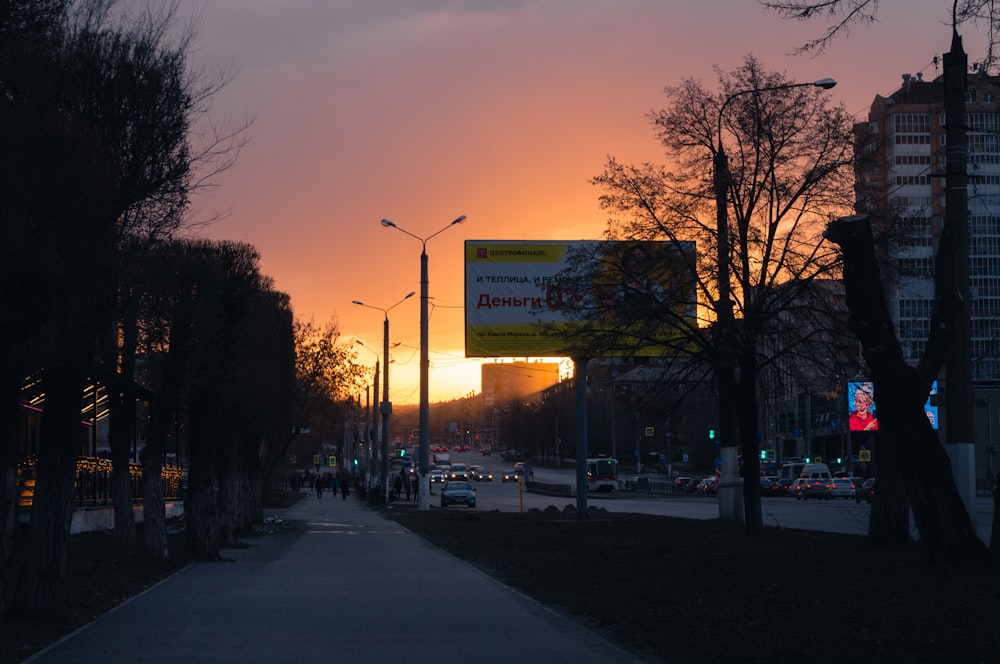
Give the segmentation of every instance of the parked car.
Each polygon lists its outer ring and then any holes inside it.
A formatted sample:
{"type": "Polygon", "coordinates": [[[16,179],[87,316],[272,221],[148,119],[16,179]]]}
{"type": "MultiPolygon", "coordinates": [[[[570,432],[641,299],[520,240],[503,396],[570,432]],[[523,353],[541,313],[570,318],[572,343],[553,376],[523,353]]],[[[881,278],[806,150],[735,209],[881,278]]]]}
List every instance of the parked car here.
{"type": "Polygon", "coordinates": [[[832,498],[841,498],[850,499],[855,497],[856,491],[856,487],[853,479],[849,478],[833,478],[830,482],[830,494],[832,498]]]}
{"type": "Polygon", "coordinates": [[[867,478],[862,484],[860,488],[856,490],[855,495],[856,502],[860,503],[863,502],[867,502],[871,503],[873,501],[875,490],[875,478],[867,478]]]}
{"type": "Polygon", "coordinates": [[[476,499],[475,490],[468,481],[448,481],[443,487],[440,501],[441,507],[446,507],[453,504],[464,504],[471,508],[476,506],[476,499]]]}

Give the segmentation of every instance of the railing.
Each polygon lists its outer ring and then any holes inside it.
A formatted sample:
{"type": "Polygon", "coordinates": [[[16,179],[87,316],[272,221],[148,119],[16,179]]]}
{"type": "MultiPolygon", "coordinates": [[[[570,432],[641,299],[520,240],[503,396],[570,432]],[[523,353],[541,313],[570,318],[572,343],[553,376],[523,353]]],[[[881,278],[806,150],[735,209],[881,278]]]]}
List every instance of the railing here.
{"type": "MultiPolygon", "coordinates": [[[[113,501],[111,481],[113,464],[109,459],[95,457],[80,457],[77,461],[75,481],[75,506],[82,507],[110,506],[113,501]]],[[[36,461],[33,457],[21,461],[18,466],[17,479],[17,498],[19,510],[27,510],[32,506],[36,477],[36,461]]],[[[164,467],[161,471],[163,486],[163,495],[165,500],[177,500],[181,498],[184,470],[176,467],[164,467]]],[[[142,503],[142,466],[137,463],[129,463],[129,471],[132,503],[142,503]]]]}

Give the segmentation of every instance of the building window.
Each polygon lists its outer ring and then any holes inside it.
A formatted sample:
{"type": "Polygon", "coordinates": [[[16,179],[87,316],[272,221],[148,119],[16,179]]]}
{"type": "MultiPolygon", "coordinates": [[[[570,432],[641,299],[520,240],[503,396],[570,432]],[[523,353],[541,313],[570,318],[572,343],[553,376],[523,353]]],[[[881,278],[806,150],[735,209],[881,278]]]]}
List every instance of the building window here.
{"type": "Polygon", "coordinates": [[[929,319],[933,308],[933,299],[915,298],[913,299],[899,299],[899,315],[900,319],[907,318],[918,318],[929,319]]]}
{"type": "Polygon", "coordinates": [[[894,117],[894,130],[896,134],[905,133],[930,133],[930,115],[927,113],[897,113],[894,117]]]}

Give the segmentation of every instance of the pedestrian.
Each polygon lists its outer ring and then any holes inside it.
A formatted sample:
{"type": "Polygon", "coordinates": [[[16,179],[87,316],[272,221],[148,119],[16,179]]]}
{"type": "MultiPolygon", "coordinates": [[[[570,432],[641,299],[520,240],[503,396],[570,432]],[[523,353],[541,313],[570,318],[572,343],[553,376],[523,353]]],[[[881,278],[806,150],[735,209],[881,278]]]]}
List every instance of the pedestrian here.
{"type": "Polygon", "coordinates": [[[346,500],[348,496],[349,492],[349,479],[346,473],[341,475],[340,482],[340,487],[342,498],[342,500],[346,500]]]}
{"type": "Polygon", "coordinates": [[[316,493],[317,500],[322,497],[323,485],[323,478],[321,474],[317,473],[314,483],[314,486],[316,493]]]}
{"type": "Polygon", "coordinates": [[[393,485],[393,494],[392,498],[394,501],[398,500],[402,490],[402,472],[395,477],[393,485]]]}
{"type": "Polygon", "coordinates": [[[406,496],[406,500],[409,502],[411,499],[411,486],[412,482],[410,476],[406,474],[404,481],[404,485],[406,496]]]}

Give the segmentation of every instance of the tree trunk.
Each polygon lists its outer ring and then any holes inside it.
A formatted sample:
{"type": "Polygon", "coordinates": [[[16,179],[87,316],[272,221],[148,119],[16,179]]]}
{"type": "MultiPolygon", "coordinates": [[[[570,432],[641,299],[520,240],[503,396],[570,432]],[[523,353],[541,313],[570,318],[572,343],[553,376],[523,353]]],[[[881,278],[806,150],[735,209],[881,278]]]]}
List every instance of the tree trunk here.
{"type": "Polygon", "coordinates": [[[263,465],[261,456],[266,448],[266,442],[262,436],[257,446],[251,436],[244,441],[245,446],[242,450],[243,458],[242,503],[241,510],[243,517],[240,529],[246,529],[255,524],[263,523],[263,465]]]}
{"type": "MultiPolygon", "coordinates": [[[[162,484],[158,482],[159,488],[152,487],[146,481],[153,471],[149,462],[154,458],[161,459],[166,446],[166,442],[175,417],[178,394],[176,386],[177,380],[174,369],[175,364],[169,356],[163,368],[163,376],[160,389],[151,403],[150,419],[146,447],[150,452],[146,460],[143,485],[144,503],[143,547],[146,555],[154,559],[166,560],[169,555],[167,544],[165,507],[162,492],[162,484]],[[150,499],[157,501],[158,495],[158,504],[150,503],[150,499]]],[[[163,464],[157,460],[157,477],[163,464]]],[[[187,512],[189,500],[185,495],[185,516],[187,512]]]]}
{"type": "MultiPolygon", "coordinates": [[[[906,499],[911,505],[923,548],[931,560],[981,561],[986,559],[986,551],[976,532],[954,483],[949,460],[923,410],[931,382],[906,364],[893,327],[878,268],[869,217],[845,217],[829,224],[825,236],[842,247],[844,261],[844,279],[850,326],[862,343],[864,357],[872,371],[878,398],[879,429],[876,436],[883,457],[877,460],[880,466],[887,464],[897,467],[905,491],[906,499]]],[[[934,355],[936,343],[947,344],[947,338],[932,338],[928,343],[928,353],[934,355]]],[[[883,492],[877,483],[876,495],[883,492]]]]}
{"type": "Polygon", "coordinates": [[[870,515],[868,537],[874,543],[895,546],[900,546],[913,543],[910,535],[909,518],[910,510],[898,464],[888,460],[892,452],[876,442],[876,458],[887,460],[878,464],[876,472],[876,488],[870,515]]]}
{"type": "Polygon", "coordinates": [[[216,480],[218,487],[218,500],[220,541],[222,546],[230,547],[236,544],[236,533],[240,519],[239,515],[241,498],[240,480],[242,476],[240,457],[237,452],[239,431],[237,426],[233,426],[223,434],[221,444],[218,450],[218,460],[216,464],[216,480]]]}
{"type": "Polygon", "coordinates": [[[192,393],[190,416],[191,436],[188,492],[185,503],[186,547],[189,552],[210,560],[220,560],[220,534],[218,500],[216,494],[218,488],[216,472],[218,440],[222,429],[217,423],[215,392],[205,391],[192,393]]]}
{"type": "Polygon", "coordinates": [[[992,490],[993,506],[992,526],[990,546],[991,556],[994,561],[1000,562],[1000,478],[997,478],[991,489],[992,490]]]}
{"type": "MultiPolygon", "coordinates": [[[[136,551],[137,543],[132,480],[129,465],[135,440],[136,422],[136,390],[134,382],[135,353],[137,332],[136,322],[132,320],[123,322],[123,339],[120,350],[122,373],[112,375],[109,379],[109,443],[112,459],[112,492],[114,511],[113,542],[123,551],[132,554],[136,551]]],[[[105,366],[115,366],[109,363],[116,358],[105,358],[105,366]]],[[[119,350],[116,343],[114,349],[119,350]]]]}
{"type": "Polygon", "coordinates": [[[165,506],[163,492],[162,469],[162,447],[154,446],[147,439],[146,451],[143,466],[143,515],[144,549],[146,555],[156,560],[165,561],[169,559],[169,552],[167,544],[165,506]]]}
{"type": "Polygon", "coordinates": [[[759,426],[757,391],[757,363],[755,343],[751,339],[746,339],[741,353],[739,391],[737,409],[739,422],[743,465],[743,495],[745,526],[745,535],[760,535],[763,531],[763,524],[759,476],[760,472],[759,445],[757,437],[759,426]]]}
{"type": "Polygon", "coordinates": [[[28,549],[15,600],[17,607],[27,616],[50,616],[62,609],[62,593],[67,561],[67,548],[73,513],[76,466],[81,440],[80,411],[84,380],[78,372],[70,367],[46,367],[45,379],[46,403],[42,419],[40,447],[37,466],[36,484],[31,512],[28,549]]]}
{"type": "Polygon", "coordinates": [[[13,563],[13,542],[17,505],[17,468],[19,452],[19,409],[21,386],[21,371],[5,371],[0,377],[0,617],[6,612],[6,602],[13,563]]]}

